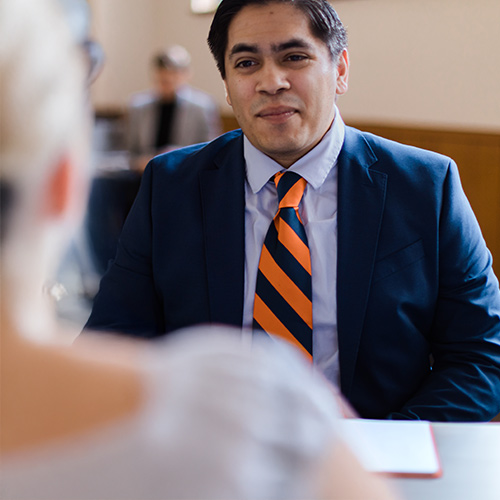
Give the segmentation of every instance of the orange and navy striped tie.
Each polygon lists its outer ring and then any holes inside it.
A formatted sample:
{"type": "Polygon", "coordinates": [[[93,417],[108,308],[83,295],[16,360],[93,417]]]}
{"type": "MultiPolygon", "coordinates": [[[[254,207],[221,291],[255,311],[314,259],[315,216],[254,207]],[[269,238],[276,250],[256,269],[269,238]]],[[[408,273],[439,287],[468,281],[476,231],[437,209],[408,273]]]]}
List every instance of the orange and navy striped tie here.
{"type": "Polygon", "coordinates": [[[299,348],[308,358],[312,361],[312,294],[310,253],[306,235],[298,210],[307,182],[299,175],[293,172],[280,172],[274,176],[279,200],[278,212],[271,223],[265,239],[260,259],[257,278],[254,308],[254,328],[283,337],[299,348]]]}

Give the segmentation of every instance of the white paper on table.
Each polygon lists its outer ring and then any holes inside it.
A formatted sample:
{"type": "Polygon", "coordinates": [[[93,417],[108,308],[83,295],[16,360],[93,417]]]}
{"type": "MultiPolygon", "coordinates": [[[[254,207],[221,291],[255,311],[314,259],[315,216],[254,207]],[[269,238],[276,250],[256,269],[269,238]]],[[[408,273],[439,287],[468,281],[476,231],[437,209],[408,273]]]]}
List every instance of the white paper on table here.
{"type": "Polygon", "coordinates": [[[341,423],[341,434],[363,466],[369,471],[394,475],[410,476],[439,477],[441,473],[441,467],[430,421],[402,421],[359,419],[343,419],[341,423]]]}

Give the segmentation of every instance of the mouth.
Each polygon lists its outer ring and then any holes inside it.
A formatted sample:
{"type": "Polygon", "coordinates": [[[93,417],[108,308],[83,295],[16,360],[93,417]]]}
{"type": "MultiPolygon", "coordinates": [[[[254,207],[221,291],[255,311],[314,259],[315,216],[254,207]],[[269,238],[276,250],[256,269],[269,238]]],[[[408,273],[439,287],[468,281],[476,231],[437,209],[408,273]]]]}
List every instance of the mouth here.
{"type": "Polygon", "coordinates": [[[256,114],[257,117],[270,121],[274,122],[278,122],[285,121],[289,118],[299,112],[294,108],[286,106],[280,106],[278,107],[268,107],[263,109],[256,114]]]}

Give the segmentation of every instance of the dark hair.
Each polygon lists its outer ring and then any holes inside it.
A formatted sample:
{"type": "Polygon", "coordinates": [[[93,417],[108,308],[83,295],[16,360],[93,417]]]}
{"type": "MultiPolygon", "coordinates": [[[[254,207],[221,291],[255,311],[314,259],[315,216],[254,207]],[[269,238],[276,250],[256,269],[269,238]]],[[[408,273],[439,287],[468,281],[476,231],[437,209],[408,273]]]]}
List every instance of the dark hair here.
{"type": "Polygon", "coordinates": [[[11,184],[4,180],[0,180],[0,244],[3,243],[6,236],[7,227],[10,217],[14,200],[14,191],[11,184]]]}
{"type": "Polygon", "coordinates": [[[308,17],[312,34],[327,45],[333,59],[336,59],[347,46],[347,36],[346,31],[336,12],[327,0],[222,0],[215,14],[209,31],[208,42],[210,50],[216,61],[217,66],[223,79],[225,78],[225,68],[224,59],[228,41],[228,31],[233,18],[245,7],[249,5],[259,5],[263,6],[275,3],[289,4],[300,10],[308,17]]]}

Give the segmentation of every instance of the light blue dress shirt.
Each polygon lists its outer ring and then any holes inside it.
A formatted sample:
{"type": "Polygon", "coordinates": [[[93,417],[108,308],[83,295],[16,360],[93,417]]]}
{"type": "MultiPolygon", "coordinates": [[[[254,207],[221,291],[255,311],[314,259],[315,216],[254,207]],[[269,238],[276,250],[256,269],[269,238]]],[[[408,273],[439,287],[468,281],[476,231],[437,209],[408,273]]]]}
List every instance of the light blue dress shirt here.
{"type": "MultiPolygon", "coordinates": [[[[337,327],[336,273],[337,259],[337,160],[344,141],[345,126],[337,108],[334,122],[319,144],[287,169],[298,173],[308,181],[299,210],[308,239],[311,256],[313,304],[313,362],[333,384],[339,385],[339,373],[337,327]]],[[[278,209],[278,198],[274,183],[271,179],[275,173],[285,170],[279,164],[253,146],[248,139],[244,136],[244,155],[246,166],[245,195],[246,199],[245,222],[245,295],[243,321],[243,327],[251,327],[252,323],[257,270],[264,239],[270,224],[278,209]]]]}

